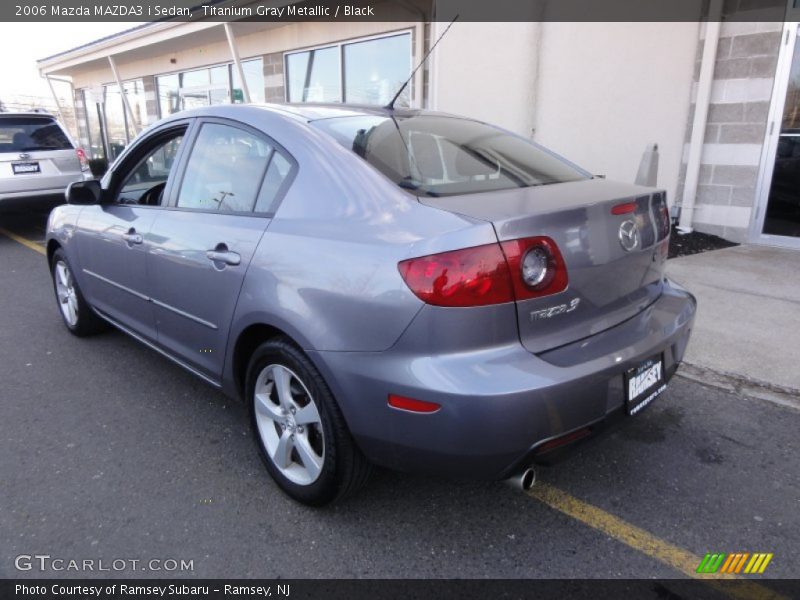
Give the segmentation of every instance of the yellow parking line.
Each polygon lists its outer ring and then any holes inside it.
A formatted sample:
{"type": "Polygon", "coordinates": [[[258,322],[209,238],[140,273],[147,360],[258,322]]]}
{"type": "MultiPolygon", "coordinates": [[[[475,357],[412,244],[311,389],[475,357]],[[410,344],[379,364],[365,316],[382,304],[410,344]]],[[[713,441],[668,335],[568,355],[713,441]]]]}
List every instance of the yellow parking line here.
{"type": "Polygon", "coordinates": [[[680,572],[689,577],[703,579],[727,595],[738,600],[787,600],[783,596],[761,585],[732,575],[718,574],[698,574],[696,570],[701,561],[701,557],[672,544],[601,509],[584,502],[557,488],[546,484],[537,482],[528,494],[552,508],[567,515],[680,572]],[[736,580],[735,583],[724,582],[720,579],[736,580]]]}
{"type": "Polygon", "coordinates": [[[44,246],[27,239],[7,230],[3,228],[0,228],[0,233],[13,240],[43,255],[47,255],[44,246]]]}

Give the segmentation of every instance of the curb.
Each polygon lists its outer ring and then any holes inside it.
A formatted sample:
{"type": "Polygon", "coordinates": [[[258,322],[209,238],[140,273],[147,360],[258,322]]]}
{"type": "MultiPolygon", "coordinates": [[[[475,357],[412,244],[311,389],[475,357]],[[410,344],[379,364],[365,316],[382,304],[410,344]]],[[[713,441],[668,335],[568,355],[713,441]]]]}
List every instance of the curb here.
{"type": "Polygon", "coordinates": [[[770,402],[788,408],[800,411],[800,389],[789,388],[746,377],[738,374],[721,371],[684,362],[675,374],[684,378],[701,384],[735,393],[740,395],[770,402]]]}

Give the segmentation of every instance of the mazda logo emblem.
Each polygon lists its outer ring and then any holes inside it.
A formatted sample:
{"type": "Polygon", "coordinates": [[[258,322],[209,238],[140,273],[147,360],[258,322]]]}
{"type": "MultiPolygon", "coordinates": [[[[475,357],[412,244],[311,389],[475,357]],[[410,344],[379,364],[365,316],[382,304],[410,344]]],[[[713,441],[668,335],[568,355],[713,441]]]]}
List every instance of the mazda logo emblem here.
{"type": "Polygon", "coordinates": [[[639,230],[637,224],[632,220],[626,220],[620,225],[619,234],[619,241],[624,250],[629,252],[637,248],[639,244],[639,230]]]}

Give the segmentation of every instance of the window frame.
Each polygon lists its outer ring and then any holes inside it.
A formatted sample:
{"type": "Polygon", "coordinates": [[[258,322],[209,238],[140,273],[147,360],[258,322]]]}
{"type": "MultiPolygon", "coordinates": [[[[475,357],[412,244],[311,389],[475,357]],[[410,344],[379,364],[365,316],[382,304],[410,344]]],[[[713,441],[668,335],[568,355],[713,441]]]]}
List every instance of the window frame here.
{"type": "Polygon", "coordinates": [[[126,147],[101,181],[101,185],[104,191],[105,200],[104,204],[111,206],[124,206],[159,210],[167,208],[170,196],[184,159],[186,144],[193,136],[196,126],[195,119],[183,119],[167,123],[135,142],[126,147]],[[174,164],[168,176],[162,197],[162,203],[157,206],[142,204],[121,204],[116,200],[123,185],[132,172],[147,155],[151,153],[156,145],[163,145],[162,140],[167,137],[172,138],[174,133],[182,130],[183,139],[176,155],[174,164]],[[121,177],[121,171],[125,171],[125,179],[121,177]]]}
{"type": "Polygon", "coordinates": [[[165,189],[165,196],[166,202],[161,206],[169,210],[198,213],[265,218],[273,218],[295,178],[299,169],[299,165],[295,158],[279,143],[270,136],[256,128],[237,120],[220,117],[197,117],[193,126],[191,138],[186,140],[185,149],[168,196],[165,189]],[[178,195],[183,183],[191,156],[203,125],[217,124],[236,128],[261,139],[271,147],[272,151],[260,175],[260,180],[254,197],[253,210],[247,211],[224,211],[177,206],[178,195]],[[269,210],[264,212],[256,212],[254,209],[264,184],[266,175],[276,151],[280,153],[291,165],[289,174],[285,177],[274,197],[269,210]]]}
{"type": "MultiPolygon", "coordinates": [[[[415,38],[415,28],[407,27],[401,29],[360,37],[313,45],[287,51],[283,53],[284,83],[284,101],[289,103],[289,75],[288,56],[297,54],[330,48],[337,48],[339,85],[340,89],[339,99],[333,102],[343,104],[346,93],[345,86],[345,75],[344,46],[398,36],[404,34],[409,34],[410,52],[409,60],[412,72],[414,68],[415,38]]],[[[409,108],[414,106],[414,97],[417,92],[413,76],[410,83],[411,89],[409,96],[409,108]]],[[[298,104],[305,104],[301,100],[298,104]]]]}

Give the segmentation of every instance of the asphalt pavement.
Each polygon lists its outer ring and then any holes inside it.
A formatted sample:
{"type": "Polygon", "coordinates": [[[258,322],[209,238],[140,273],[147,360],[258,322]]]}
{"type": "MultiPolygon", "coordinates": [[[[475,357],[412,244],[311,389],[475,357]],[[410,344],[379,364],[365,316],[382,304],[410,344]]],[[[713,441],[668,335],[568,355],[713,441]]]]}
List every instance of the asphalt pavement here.
{"type": "MultiPolygon", "coordinates": [[[[268,478],[252,441],[245,409],[149,349],[115,330],[86,340],[70,336],[60,321],[43,255],[0,232],[0,577],[83,577],[94,573],[15,568],[17,556],[41,554],[67,559],[192,560],[192,570],[165,573],[128,568],[101,576],[462,578],[684,577],[697,566],[691,562],[709,552],[769,552],[775,555],[761,579],[800,577],[800,411],[676,376],[663,396],[619,429],[576,452],[565,461],[539,471],[540,489],[557,494],[526,494],[502,484],[442,480],[378,470],[360,495],[328,509],[308,509],[286,498],[268,478]],[[575,506],[591,507],[576,519],[575,506]]],[[[43,237],[44,215],[0,215],[0,228],[34,244],[43,237]]]]}

